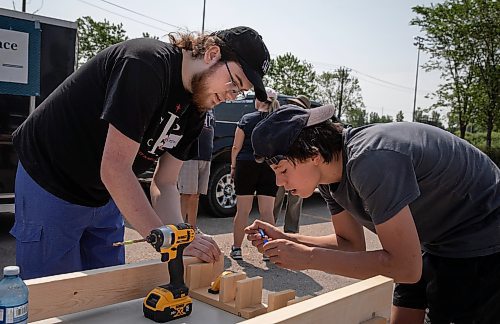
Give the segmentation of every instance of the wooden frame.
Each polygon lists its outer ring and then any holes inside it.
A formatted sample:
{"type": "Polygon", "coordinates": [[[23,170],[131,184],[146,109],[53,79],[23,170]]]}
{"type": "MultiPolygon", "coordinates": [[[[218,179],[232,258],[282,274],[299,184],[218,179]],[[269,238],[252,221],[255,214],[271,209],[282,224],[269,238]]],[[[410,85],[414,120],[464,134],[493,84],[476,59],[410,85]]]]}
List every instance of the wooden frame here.
{"type": "MultiPolygon", "coordinates": [[[[252,291],[251,295],[239,299],[241,310],[255,302],[261,305],[253,315],[258,317],[245,321],[242,317],[242,323],[302,323],[306,322],[317,323],[321,322],[336,323],[359,323],[365,321],[372,323],[386,323],[390,315],[393,281],[387,277],[377,276],[325,294],[302,301],[303,297],[294,299],[295,293],[289,290],[282,292],[270,293],[269,306],[260,303],[262,279],[258,277],[244,279],[241,275],[235,274],[231,284],[230,276],[220,284],[237,288],[228,290],[219,298],[233,299],[233,303],[238,294],[238,288],[252,291]],[[263,312],[262,307],[266,308],[263,312]]],[[[145,297],[152,288],[169,281],[167,265],[159,261],[147,261],[138,263],[34,279],[25,281],[30,290],[29,305],[29,321],[35,321],[115,304],[145,297]]],[[[186,283],[191,287],[204,287],[223,271],[223,258],[213,265],[203,264],[195,257],[184,257],[186,283]],[[208,267],[212,268],[212,273],[202,270],[208,267]]],[[[191,294],[193,298],[206,302],[195,294],[191,294]]]]}

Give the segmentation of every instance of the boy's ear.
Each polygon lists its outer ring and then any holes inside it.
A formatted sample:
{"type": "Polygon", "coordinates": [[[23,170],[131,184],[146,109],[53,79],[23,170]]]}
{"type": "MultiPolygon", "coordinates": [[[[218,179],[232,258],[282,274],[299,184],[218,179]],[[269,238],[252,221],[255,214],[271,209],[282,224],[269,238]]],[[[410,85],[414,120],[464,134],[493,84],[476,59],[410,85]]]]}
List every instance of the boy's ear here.
{"type": "Polygon", "coordinates": [[[321,162],[321,156],[317,147],[313,146],[312,148],[313,148],[315,153],[314,154],[311,158],[312,161],[314,165],[319,165],[321,162]]]}
{"type": "Polygon", "coordinates": [[[312,160],[315,166],[316,165],[320,165],[322,161],[322,157],[320,153],[318,152],[316,152],[312,158],[312,160]]]}

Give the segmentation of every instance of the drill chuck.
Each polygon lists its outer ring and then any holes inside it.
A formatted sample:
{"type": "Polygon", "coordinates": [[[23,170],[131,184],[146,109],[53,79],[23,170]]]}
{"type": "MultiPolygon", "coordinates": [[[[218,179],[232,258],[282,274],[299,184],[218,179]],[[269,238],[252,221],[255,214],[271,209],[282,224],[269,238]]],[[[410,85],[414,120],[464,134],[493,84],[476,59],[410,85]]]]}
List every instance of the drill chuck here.
{"type": "Polygon", "coordinates": [[[163,253],[168,250],[175,249],[176,246],[181,245],[188,245],[194,238],[195,233],[193,228],[191,225],[184,223],[179,223],[181,224],[163,226],[155,229],[151,231],[149,235],[146,237],[146,241],[152,245],[157,251],[163,253]]]}
{"type": "Polygon", "coordinates": [[[162,227],[152,230],[150,234],[146,237],[146,241],[149,243],[159,252],[163,249],[169,249],[175,241],[175,234],[170,226],[162,226],[162,227]]]}

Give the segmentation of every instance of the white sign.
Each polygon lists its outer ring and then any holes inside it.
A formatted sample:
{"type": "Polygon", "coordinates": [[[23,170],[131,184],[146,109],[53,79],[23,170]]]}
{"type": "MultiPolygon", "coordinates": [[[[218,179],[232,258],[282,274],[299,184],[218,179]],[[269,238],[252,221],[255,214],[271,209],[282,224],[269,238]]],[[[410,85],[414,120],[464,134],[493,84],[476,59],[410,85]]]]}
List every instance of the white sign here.
{"type": "Polygon", "coordinates": [[[27,84],[28,82],[28,64],[29,42],[29,35],[28,33],[9,30],[4,29],[0,29],[0,81],[27,84]]]}

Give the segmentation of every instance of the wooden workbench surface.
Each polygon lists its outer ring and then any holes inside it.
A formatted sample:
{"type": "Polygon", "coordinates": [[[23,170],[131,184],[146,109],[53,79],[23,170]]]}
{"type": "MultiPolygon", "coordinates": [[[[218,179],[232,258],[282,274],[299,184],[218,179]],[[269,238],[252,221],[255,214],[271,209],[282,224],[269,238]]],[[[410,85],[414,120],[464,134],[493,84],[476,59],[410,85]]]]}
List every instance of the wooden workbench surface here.
{"type": "MultiPolygon", "coordinates": [[[[105,324],[139,324],[143,323],[148,324],[156,323],[155,322],[143,316],[142,305],[143,298],[120,303],[77,313],[43,320],[31,323],[41,324],[66,323],[78,324],[80,323],[105,324]]],[[[220,323],[229,324],[236,323],[246,320],[242,318],[204,303],[197,300],[193,300],[193,311],[189,316],[169,322],[173,324],[188,323],[220,323]]]]}

